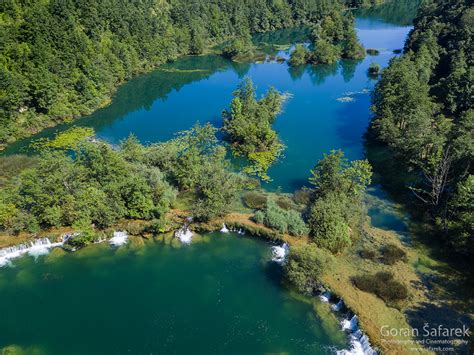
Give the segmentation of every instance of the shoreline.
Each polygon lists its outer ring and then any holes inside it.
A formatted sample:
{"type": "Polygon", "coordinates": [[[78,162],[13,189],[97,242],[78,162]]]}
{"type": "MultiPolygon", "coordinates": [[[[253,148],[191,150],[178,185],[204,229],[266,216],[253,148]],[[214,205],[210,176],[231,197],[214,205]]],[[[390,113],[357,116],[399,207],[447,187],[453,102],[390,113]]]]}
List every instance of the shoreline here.
{"type": "MultiPolygon", "coordinates": [[[[348,271],[360,268],[360,264],[349,255],[338,255],[333,258],[337,260],[342,259],[342,263],[335,263],[337,267],[322,275],[320,282],[321,293],[330,292],[332,299],[342,300],[347,311],[343,314],[335,311],[336,317],[342,321],[349,321],[348,316],[357,315],[358,328],[347,333],[350,344],[352,335],[359,329],[363,332],[357,340],[366,334],[371,344],[382,352],[394,352],[402,354],[409,352],[403,347],[393,345],[398,340],[392,337],[384,339],[378,329],[386,323],[394,327],[410,327],[405,320],[403,312],[389,307],[382,300],[371,294],[358,290],[352,283],[348,271]]],[[[191,223],[190,229],[198,234],[219,232],[224,224],[231,230],[243,230],[246,236],[252,238],[258,238],[276,243],[287,243],[290,247],[305,245],[311,242],[307,237],[294,237],[287,234],[281,234],[274,231],[265,226],[257,224],[251,220],[252,214],[244,213],[231,213],[224,217],[213,220],[207,223],[191,223]]],[[[168,216],[173,226],[163,233],[153,234],[140,232],[136,233],[129,233],[132,237],[145,239],[156,238],[168,238],[172,241],[176,238],[173,233],[183,226],[186,221],[185,215],[189,215],[185,211],[173,210],[168,216]]],[[[75,232],[70,228],[63,228],[53,231],[44,231],[34,238],[23,238],[22,243],[29,242],[50,236],[52,242],[57,242],[62,236],[75,232]]],[[[143,221],[122,221],[114,226],[113,230],[117,231],[131,229],[143,226],[143,221]]],[[[363,228],[372,231],[377,231],[380,238],[386,238],[391,236],[393,242],[399,238],[393,233],[384,231],[366,224],[363,228]]],[[[333,312],[332,305],[327,297],[327,302],[333,312]]],[[[320,295],[314,294],[310,297],[323,297],[320,295]]],[[[5,236],[0,236],[0,243],[5,236]]],[[[15,237],[9,237],[10,242],[15,237]]],[[[101,241],[111,240],[108,238],[101,241]]]]}

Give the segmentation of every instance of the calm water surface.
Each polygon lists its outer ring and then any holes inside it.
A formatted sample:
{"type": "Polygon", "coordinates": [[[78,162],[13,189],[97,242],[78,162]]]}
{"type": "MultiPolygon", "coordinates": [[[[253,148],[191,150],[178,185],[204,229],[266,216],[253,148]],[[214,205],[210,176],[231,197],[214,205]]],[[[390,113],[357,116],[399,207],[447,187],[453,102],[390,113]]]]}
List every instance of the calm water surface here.
{"type": "MultiPolygon", "coordinates": [[[[296,295],[281,286],[278,266],[270,262],[269,245],[262,241],[230,235],[206,235],[203,242],[180,248],[154,241],[145,247],[134,243],[115,249],[106,245],[94,246],[66,256],[60,249],[36,260],[28,256],[15,261],[15,267],[0,269],[0,347],[15,344],[28,352],[37,351],[50,354],[186,353],[262,353],[317,354],[347,347],[345,336],[339,329],[338,323],[325,304],[296,295]]],[[[266,188],[291,191],[305,184],[310,169],[323,154],[333,149],[343,149],[351,160],[364,156],[362,137],[368,124],[370,99],[368,92],[376,82],[367,76],[367,69],[373,61],[385,67],[394,55],[392,51],[401,48],[410,28],[402,24],[391,24],[365,14],[356,21],[359,36],[365,47],[380,49],[380,55],[359,61],[343,61],[335,65],[293,68],[275,62],[236,64],[215,56],[185,58],[130,81],[118,90],[111,105],[77,121],[73,125],[94,127],[98,137],[116,144],[133,132],[144,144],[171,139],[177,131],[188,129],[197,121],[221,125],[221,113],[230,103],[233,91],[246,75],[251,77],[262,95],[270,86],[292,94],[275,125],[286,147],[285,157],[270,170],[273,180],[266,188]]],[[[304,32],[292,30],[259,36],[256,40],[281,44],[305,40],[304,32]]],[[[375,203],[370,212],[375,224],[388,229],[400,226],[386,216],[375,203]]],[[[9,147],[7,154],[24,150],[31,140],[24,140],[9,147]]],[[[64,125],[44,132],[32,138],[50,137],[57,131],[69,127],[64,125]]],[[[375,187],[372,195],[376,198],[380,191],[375,187]]],[[[289,51],[278,53],[287,57],[289,51]]]]}

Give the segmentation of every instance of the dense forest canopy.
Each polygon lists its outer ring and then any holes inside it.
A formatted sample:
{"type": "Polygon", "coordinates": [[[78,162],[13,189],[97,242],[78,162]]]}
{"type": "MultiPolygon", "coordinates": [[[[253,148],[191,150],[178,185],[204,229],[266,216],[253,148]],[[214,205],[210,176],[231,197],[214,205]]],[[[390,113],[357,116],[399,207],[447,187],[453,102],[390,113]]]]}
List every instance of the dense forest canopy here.
{"type": "Polygon", "coordinates": [[[299,25],[313,23],[330,11],[342,8],[344,2],[337,0],[249,0],[244,1],[228,0],[213,2],[206,0],[152,0],[119,2],[115,0],[100,1],[60,0],[24,2],[17,0],[5,0],[0,2],[0,146],[53,125],[91,112],[95,109],[108,103],[111,94],[119,84],[137,74],[183,55],[203,53],[211,46],[228,39],[239,37],[247,38],[251,33],[262,32],[299,25]]]}
{"type": "Polygon", "coordinates": [[[405,175],[402,184],[412,192],[411,205],[419,206],[418,211],[426,211],[424,218],[431,222],[445,239],[459,251],[472,254],[474,250],[474,180],[473,176],[474,132],[473,90],[474,84],[474,49],[473,45],[474,9],[470,1],[461,0],[427,1],[420,10],[402,56],[393,60],[383,74],[373,95],[373,111],[372,132],[378,140],[388,145],[405,175]]]}

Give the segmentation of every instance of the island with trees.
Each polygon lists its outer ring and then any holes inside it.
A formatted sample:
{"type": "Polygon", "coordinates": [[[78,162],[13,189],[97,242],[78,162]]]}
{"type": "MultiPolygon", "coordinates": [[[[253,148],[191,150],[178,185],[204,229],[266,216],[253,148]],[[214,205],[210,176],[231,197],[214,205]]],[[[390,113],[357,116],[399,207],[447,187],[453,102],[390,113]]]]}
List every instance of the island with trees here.
{"type": "MultiPolygon", "coordinates": [[[[409,313],[429,303],[420,271],[431,260],[398,235],[371,225],[367,209],[368,189],[374,181],[381,184],[410,214],[417,229],[423,229],[433,240],[421,241],[463,270],[474,254],[474,193],[473,158],[474,154],[473,61],[474,7],[466,0],[428,2],[418,13],[402,53],[392,58],[385,69],[373,62],[366,71],[377,81],[371,97],[373,115],[365,136],[366,159],[349,160],[341,149],[330,150],[315,160],[304,184],[292,193],[264,189],[272,177],[270,168],[282,158],[286,146],[274,126],[291,95],[271,86],[261,97],[250,77],[243,79],[222,109],[218,127],[210,123],[198,123],[169,140],[143,144],[132,133],[117,146],[96,138],[93,129],[76,125],[51,137],[34,140],[31,155],[0,156],[0,239],[6,247],[41,236],[60,238],[66,233],[73,236],[63,243],[66,250],[75,250],[111,237],[114,230],[122,229],[139,239],[159,236],[168,243],[182,226],[200,234],[229,228],[289,246],[290,252],[282,263],[283,284],[311,297],[329,292],[343,300],[348,314],[357,315],[362,329],[378,349],[390,353],[403,353],[407,346],[383,341],[380,325],[409,328],[415,324],[409,313]]],[[[303,25],[311,27],[310,44],[296,44],[288,60],[288,71],[307,64],[324,66],[346,59],[362,60],[367,55],[355,32],[353,15],[347,8],[372,6],[382,1],[350,1],[186,1],[130,2],[115,7],[99,1],[54,1],[25,3],[15,0],[0,3],[0,147],[54,125],[74,119],[107,104],[118,86],[132,77],[180,57],[218,51],[220,61],[242,61],[255,55],[252,34],[303,25]]],[[[378,55],[378,49],[369,49],[368,55],[378,55]]]]}

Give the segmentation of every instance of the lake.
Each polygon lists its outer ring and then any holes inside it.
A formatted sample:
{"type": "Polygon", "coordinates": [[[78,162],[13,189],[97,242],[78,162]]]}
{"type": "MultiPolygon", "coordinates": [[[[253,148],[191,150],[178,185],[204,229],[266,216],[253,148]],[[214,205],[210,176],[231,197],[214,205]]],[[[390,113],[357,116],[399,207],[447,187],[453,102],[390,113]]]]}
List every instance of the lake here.
{"type": "MultiPolygon", "coordinates": [[[[294,293],[281,285],[281,267],[270,259],[270,243],[233,234],[213,233],[188,246],[173,246],[154,240],[141,245],[136,241],[117,248],[104,244],[67,254],[58,249],[46,256],[21,258],[14,261],[14,267],[0,269],[0,348],[14,344],[27,351],[51,354],[184,353],[259,353],[320,354],[348,347],[346,336],[327,305],[294,293]]],[[[261,95],[271,86],[291,94],[276,122],[276,128],[286,147],[283,158],[268,172],[273,181],[263,186],[270,190],[294,191],[306,184],[310,169],[330,149],[343,149],[349,159],[364,158],[363,136],[370,118],[370,92],[377,80],[366,75],[369,64],[376,62],[385,67],[394,55],[393,50],[402,48],[410,27],[376,11],[373,16],[365,10],[356,20],[357,33],[366,48],[377,48],[381,54],[358,61],[342,61],[337,64],[291,68],[285,63],[269,62],[236,64],[217,56],[188,57],[163,66],[153,72],[133,79],[118,90],[111,105],[72,123],[94,128],[98,137],[115,145],[132,133],[144,144],[171,139],[177,131],[188,129],[198,121],[222,125],[221,113],[230,103],[233,92],[245,76],[251,77],[261,95]]],[[[304,31],[287,30],[258,36],[254,40],[280,46],[276,53],[287,58],[290,50],[281,50],[281,46],[305,40],[304,31]]],[[[62,125],[11,145],[5,153],[21,152],[34,139],[50,136],[72,125],[62,125]]],[[[400,221],[390,219],[374,207],[370,211],[378,227],[389,229],[400,221]]],[[[374,199],[379,190],[374,186],[374,199]]]]}

